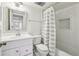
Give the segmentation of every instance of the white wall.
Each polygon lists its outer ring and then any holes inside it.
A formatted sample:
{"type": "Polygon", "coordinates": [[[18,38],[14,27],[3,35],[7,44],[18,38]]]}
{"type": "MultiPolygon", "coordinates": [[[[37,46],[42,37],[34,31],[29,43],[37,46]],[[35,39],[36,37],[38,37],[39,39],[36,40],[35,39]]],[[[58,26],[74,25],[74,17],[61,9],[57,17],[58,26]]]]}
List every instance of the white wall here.
{"type": "Polygon", "coordinates": [[[41,16],[42,10],[43,9],[32,6],[26,6],[27,9],[28,7],[28,15],[27,28],[27,32],[31,33],[37,35],[35,34],[40,34],[41,30],[40,32],[41,28],[41,16]]]}
{"type": "Polygon", "coordinates": [[[79,4],[77,4],[72,6],[56,11],[56,21],[57,35],[57,42],[56,40],[57,44],[57,48],[58,48],[72,55],[79,55],[79,4]],[[64,19],[62,18],[70,18],[70,30],[65,29],[61,29],[59,28],[59,24],[58,20],[60,19],[64,19]]]}
{"type": "Polygon", "coordinates": [[[1,13],[2,15],[1,5],[0,8],[0,23],[1,21],[2,17],[1,13]]]}

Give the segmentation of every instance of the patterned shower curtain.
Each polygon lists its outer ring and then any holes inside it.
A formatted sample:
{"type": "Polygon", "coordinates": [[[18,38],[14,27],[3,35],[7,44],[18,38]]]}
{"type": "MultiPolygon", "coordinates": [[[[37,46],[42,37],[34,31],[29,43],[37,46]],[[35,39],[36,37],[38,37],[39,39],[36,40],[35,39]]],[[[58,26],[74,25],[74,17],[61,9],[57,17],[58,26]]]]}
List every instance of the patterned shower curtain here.
{"type": "Polygon", "coordinates": [[[53,7],[51,7],[47,8],[47,9],[43,11],[43,15],[41,16],[43,16],[42,29],[42,37],[45,45],[47,45],[49,50],[49,54],[50,56],[54,56],[55,55],[56,45],[56,32],[55,19],[55,15],[53,7]]]}

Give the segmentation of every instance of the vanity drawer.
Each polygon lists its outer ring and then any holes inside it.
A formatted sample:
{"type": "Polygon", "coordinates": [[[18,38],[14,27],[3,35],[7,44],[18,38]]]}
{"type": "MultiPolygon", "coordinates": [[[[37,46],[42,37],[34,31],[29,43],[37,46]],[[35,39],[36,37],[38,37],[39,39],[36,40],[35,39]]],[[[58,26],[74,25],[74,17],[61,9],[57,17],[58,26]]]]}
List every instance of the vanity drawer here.
{"type": "Polygon", "coordinates": [[[21,56],[26,56],[33,55],[33,47],[30,45],[26,46],[20,48],[21,56]]]}
{"type": "Polygon", "coordinates": [[[2,56],[19,56],[20,55],[20,51],[19,48],[14,48],[16,49],[11,49],[3,51],[2,52],[2,56]]]}
{"type": "Polygon", "coordinates": [[[24,39],[22,40],[18,40],[7,42],[6,41],[6,45],[3,45],[2,50],[5,50],[15,48],[20,47],[26,45],[32,45],[32,39],[24,39]]]}
{"type": "Polygon", "coordinates": [[[32,56],[33,54],[33,49],[32,45],[25,45],[17,48],[4,50],[2,52],[2,56],[32,56]]]}

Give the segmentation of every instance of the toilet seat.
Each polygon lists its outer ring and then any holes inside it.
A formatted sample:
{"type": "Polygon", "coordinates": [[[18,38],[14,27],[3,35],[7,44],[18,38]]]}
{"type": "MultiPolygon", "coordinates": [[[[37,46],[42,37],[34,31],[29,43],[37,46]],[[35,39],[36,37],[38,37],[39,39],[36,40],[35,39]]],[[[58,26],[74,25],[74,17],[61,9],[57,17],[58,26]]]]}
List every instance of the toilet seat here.
{"type": "Polygon", "coordinates": [[[38,44],[37,46],[36,44],[36,47],[38,55],[42,56],[46,56],[47,55],[49,51],[48,52],[48,47],[46,45],[42,44],[38,44]]]}
{"type": "Polygon", "coordinates": [[[39,44],[35,46],[40,50],[44,51],[48,51],[48,47],[46,45],[42,44],[39,44]]]}

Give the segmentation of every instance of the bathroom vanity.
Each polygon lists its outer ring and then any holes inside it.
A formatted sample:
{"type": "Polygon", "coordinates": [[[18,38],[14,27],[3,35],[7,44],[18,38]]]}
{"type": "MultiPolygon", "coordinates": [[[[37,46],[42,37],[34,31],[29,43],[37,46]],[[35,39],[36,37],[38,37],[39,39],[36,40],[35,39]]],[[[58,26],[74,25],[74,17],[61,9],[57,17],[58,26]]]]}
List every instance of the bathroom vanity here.
{"type": "Polygon", "coordinates": [[[28,35],[24,35],[27,37],[22,37],[24,36],[17,38],[18,37],[11,38],[13,37],[8,37],[2,38],[2,40],[0,42],[2,44],[1,49],[1,55],[4,56],[32,56],[33,54],[33,46],[32,41],[33,37],[29,35],[27,36],[28,35]],[[6,40],[5,41],[5,39],[6,39],[6,40]],[[13,39],[14,39],[14,40],[13,41],[13,39]]]}
{"type": "Polygon", "coordinates": [[[23,34],[23,35],[16,37],[18,36],[14,37],[10,37],[12,36],[7,37],[9,36],[1,38],[0,43],[1,44],[3,45],[0,47],[0,52],[1,54],[0,55],[3,56],[33,56],[33,39],[40,37],[42,36],[40,35],[34,35],[34,36],[27,34],[23,34]]]}

